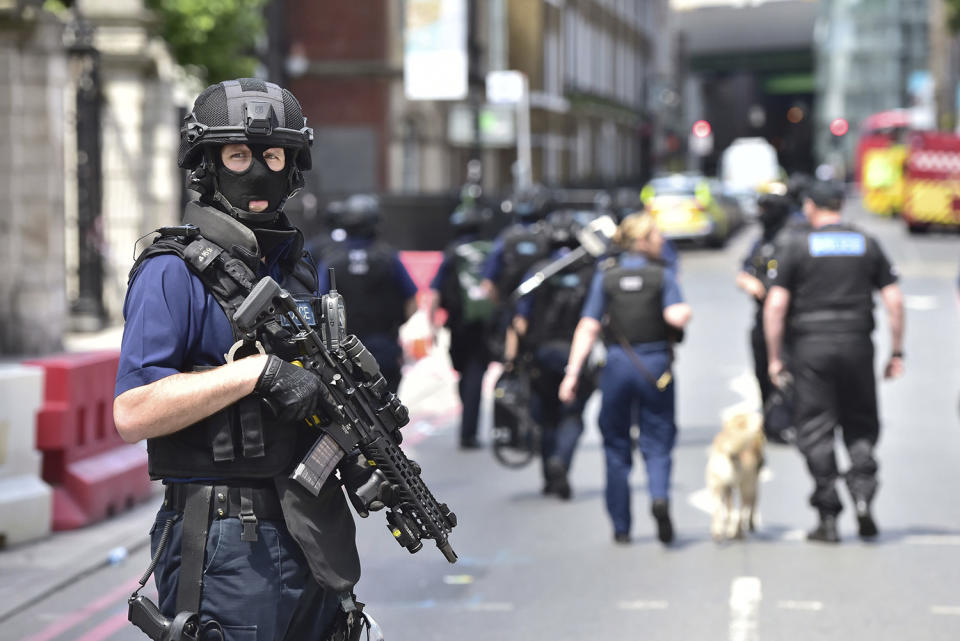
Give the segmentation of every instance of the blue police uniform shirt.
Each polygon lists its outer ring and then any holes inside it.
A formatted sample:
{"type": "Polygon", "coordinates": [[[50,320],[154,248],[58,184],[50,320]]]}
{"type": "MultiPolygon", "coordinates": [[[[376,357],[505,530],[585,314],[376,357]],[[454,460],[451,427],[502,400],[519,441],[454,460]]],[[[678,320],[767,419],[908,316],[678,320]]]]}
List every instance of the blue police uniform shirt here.
{"type": "MultiPolygon", "coordinates": [[[[418,288],[401,260],[397,252],[393,252],[391,268],[395,282],[405,300],[416,295],[418,288]]],[[[317,262],[319,281],[319,291],[324,293],[328,292],[330,288],[328,266],[320,256],[317,262]]],[[[348,237],[341,242],[346,243],[349,249],[369,249],[377,239],[364,237],[348,237]]]]}
{"type": "MultiPolygon", "coordinates": [[[[164,254],[147,259],[138,269],[130,285],[123,307],[125,323],[115,391],[115,395],[197,367],[224,365],[226,353],[234,342],[232,329],[223,309],[201,281],[178,256],[164,254]]],[[[260,276],[270,275],[279,282],[282,277],[279,261],[289,246],[289,241],[272,252],[266,264],[261,263],[260,276]]]]}
{"type": "MultiPolygon", "coordinates": [[[[604,271],[598,271],[594,276],[581,315],[601,322],[606,309],[606,295],[603,289],[604,271]]],[[[675,271],[667,267],[664,272],[662,299],[662,308],[684,302],[675,271]]],[[[650,260],[642,254],[627,252],[621,255],[619,262],[620,266],[627,269],[637,269],[642,268],[650,264],[650,260]]]]}
{"type": "Polygon", "coordinates": [[[667,268],[673,270],[675,274],[679,274],[680,264],[680,257],[675,245],[670,239],[665,239],[661,251],[661,259],[667,268]]]}

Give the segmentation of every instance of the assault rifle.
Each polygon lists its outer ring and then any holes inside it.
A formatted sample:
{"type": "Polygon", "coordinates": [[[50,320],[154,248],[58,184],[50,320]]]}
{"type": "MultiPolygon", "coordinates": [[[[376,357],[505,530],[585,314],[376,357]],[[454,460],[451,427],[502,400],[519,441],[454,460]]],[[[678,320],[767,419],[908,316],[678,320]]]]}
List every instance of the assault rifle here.
{"type": "Polygon", "coordinates": [[[591,222],[577,233],[577,238],[580,246],[545,266],[520,284],[511,294],[511,300],[516,301],[532,292],[542,285],[547,279],[581,260],[596,259],[606,253],[616,229],[616,222],[610,216],[601,216],[591,222]]]}
{"type": "Polygon", "coordinates": [[[393,500],[388,504],[386,515],[388,527],[398,543],[413,554],[422,548],[422,539],[433,539],[445,558],[455,564],[457,556],[448,541],[448,536],[457,523],[456,515],[444,504],[436,500],[421,478],[419,466],[407,457],[399,446],[402,440],[400,429],[409,422],[408,410],[389,389],[375,359],[354,335],[346,335],[344,305],[335,288],[335,276],[330,268],[330,293],[322,297],[318,332],[309,325],[293,297],[269,276],[261,279],[236,311],[234,320],[239,329],[253,339],[258,328],[276,320],[278,314],[291,324],[294,334],[292,341],[299,349],[301,366],[317,373],[327,386],[346,420],[337,420],[328,425],[291,476],[315,496],[344,454],[358,448],[363,456],[385,475],[391,485],[393,500]]]}

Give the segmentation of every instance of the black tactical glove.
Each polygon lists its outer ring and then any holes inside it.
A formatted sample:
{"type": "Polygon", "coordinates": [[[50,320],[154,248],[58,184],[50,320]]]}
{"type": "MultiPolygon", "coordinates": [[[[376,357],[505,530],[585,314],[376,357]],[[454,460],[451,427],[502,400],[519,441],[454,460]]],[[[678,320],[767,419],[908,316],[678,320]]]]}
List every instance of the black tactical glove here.
{"type": "Polygon", "coordinates": [[[284,422],[305,419],[311,424],[346,421],[342,411],[326,386],[317,374],[291,363],[287,362],[275,355],[270,355],[253,391],[263,398],[280,420],[284,422]]]}
{"type": "Polygon", "coordinates": [[[394,505],[393,487],[381,470],[369,464],[366,458],[358,453],[355,457],[349,454],[339,466],[343,486],[347,491],[347,495],[359,516],[366,518],[370,511],[377,511],[385,507],[394,505]]]}

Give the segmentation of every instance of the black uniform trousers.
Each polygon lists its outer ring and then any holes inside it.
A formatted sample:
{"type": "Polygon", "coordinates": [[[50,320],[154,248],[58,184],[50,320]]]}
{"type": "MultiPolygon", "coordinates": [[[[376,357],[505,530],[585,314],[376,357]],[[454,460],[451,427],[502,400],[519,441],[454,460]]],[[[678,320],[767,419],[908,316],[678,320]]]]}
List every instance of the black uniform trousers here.
{"type": "Polygon", "coordinates": [[[874,346],[868,333],[836,333],[832,334],[805,334],[794,336],[791,346],[791,367],[795,379],[796,401],[794,417],[798,432],[798,445],[816,485],[809,502],[823,515],[837,515],[843,508],[835,485],[839,475],[835,449],[835,433],[839,427],[850,459],[850,468],[845,475],[846,484],[854,500],[871,501],[877,489],[877,463],[873,453],[879,434],[879,426],[874,368],[874,346]]]}

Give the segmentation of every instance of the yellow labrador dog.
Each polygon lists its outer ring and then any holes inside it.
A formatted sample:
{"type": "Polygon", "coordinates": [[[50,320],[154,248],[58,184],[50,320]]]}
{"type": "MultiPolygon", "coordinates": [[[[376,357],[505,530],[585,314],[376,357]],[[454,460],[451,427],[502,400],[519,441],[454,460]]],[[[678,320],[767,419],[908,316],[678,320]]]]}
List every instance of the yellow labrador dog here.
{"type": "Polygon", "coordinates": [[[762,416],[758,413],[741,413],[732,416],[725,421],[721,430],[714,439],[710,449],[706,470],[706,485],[714,499],[711,527],[712,538],[718,543],[730,538],[742,538],[746,530],[753,531],[760,472],[763,462],[765,440],[762,428],[762,416]],[[739,493],[739,509],[734,509],[734,493],[739,493]]]}

